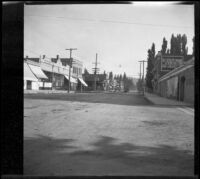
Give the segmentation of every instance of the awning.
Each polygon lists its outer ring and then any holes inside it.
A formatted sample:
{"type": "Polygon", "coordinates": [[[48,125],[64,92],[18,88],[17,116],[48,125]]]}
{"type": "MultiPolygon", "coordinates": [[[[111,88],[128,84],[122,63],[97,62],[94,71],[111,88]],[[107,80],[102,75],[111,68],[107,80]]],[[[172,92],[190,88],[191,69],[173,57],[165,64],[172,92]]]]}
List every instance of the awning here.
{"type": "MultiPolygon", "coordinates": [[[[77,79],[76,79],[72,77],[70,77],[70,82],[73,83],[77,83],[77,79]]],[[[65,75],[64,75],[67,80],[69,80],[69,76],[65,75]]]]}
{"type": "Polygon", "coordinates": [[[88,86],[82,78],[78,78],[83,85],[87,87],[88,86]]]}
{"type": "Polygon", "coordinates": [[[73,83],[78,83],[77,79],[76,79],[72,77],[70,77],[70,81],[73,83]]]}
{"type": "Polygon", "coordinates": [[[64,75],[67,80],[69,80],[69,77],[66,75],[64,75]]]}
{"type": "Polygon", "coordinates": [[[35,74],[37,78],[39,78],[48,79],[48,78],[41,69],[41,67],[29,64],[28,64],[33,73],[35,74]]]}
{"type": "Polygon", "coordinates": [[[37,81],[38,81],[38,80],[32,72],[29,67],[27,63],[24,63],[24,80],[37,81]]]}

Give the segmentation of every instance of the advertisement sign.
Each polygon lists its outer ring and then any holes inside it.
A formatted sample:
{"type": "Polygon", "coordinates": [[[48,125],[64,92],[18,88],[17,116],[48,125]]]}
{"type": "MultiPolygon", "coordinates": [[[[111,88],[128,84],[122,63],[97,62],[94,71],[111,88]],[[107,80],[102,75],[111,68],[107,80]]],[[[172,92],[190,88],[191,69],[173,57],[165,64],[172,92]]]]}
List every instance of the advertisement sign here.
{"type": "Polygon", "coordinates": [[[173,69],[178,67],[183,64],[183,57],[181,56],[162,56],[161,61],[161,71],[169,71],[173,70],[173,69]]]}

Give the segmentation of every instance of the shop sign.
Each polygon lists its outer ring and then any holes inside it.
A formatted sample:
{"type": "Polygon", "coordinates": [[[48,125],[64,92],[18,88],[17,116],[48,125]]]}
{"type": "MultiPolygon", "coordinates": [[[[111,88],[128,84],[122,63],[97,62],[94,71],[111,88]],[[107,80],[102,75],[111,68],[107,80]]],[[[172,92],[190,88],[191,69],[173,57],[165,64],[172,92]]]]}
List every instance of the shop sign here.
{"type": "Polygon", "coordinates": [[[162,56],[161,61],[161,71],[169,71],[173,70],[173,69],[178,67],[183,64],[183,57],[181,56],[162,56]]]}

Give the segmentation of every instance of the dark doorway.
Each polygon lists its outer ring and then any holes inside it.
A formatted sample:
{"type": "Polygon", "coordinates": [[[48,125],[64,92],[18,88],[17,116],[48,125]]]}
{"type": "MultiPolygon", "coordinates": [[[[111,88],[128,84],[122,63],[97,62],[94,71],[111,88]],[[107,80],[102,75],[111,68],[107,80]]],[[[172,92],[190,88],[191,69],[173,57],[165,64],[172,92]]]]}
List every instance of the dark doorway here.
{"type": "Polygon", "coordinates": [[[181,77],[180,84],[180,101],[184,101],[184,95],[185,81],[185,77],[183,77],[185,76],[181,77]]]}
{"type": "Polygon", "coordinates": [[[179,93],[180,95],[180,80],[178,78],[177,91],[177,99],[179,102],[180,97],[179,93]]]}
{"type": "Polygon", "coordinates": [[[32,89],[32,82],[28,80],[27,81],[27,89],[30,90],[32,89]]]}

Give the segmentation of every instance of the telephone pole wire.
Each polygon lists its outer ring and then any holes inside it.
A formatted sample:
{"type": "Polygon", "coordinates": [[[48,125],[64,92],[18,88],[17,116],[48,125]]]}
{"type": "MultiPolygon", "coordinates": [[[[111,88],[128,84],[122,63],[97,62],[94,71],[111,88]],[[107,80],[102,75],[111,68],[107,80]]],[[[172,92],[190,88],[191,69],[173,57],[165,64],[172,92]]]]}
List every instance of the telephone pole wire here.
{"type": "Polygon", "coordinates": [[[72,56],[72,52],[73,50],[77,50],[77,48],[68,48],[70,49],[66,49],[64,50],[69,50],[70,52],[70,57],[69,70],[69,78],[68,89],[68,93],[70,93],[70,89],[71,81],[70,82],[71,75],[72,61],[73,61],[72,56]]]}

